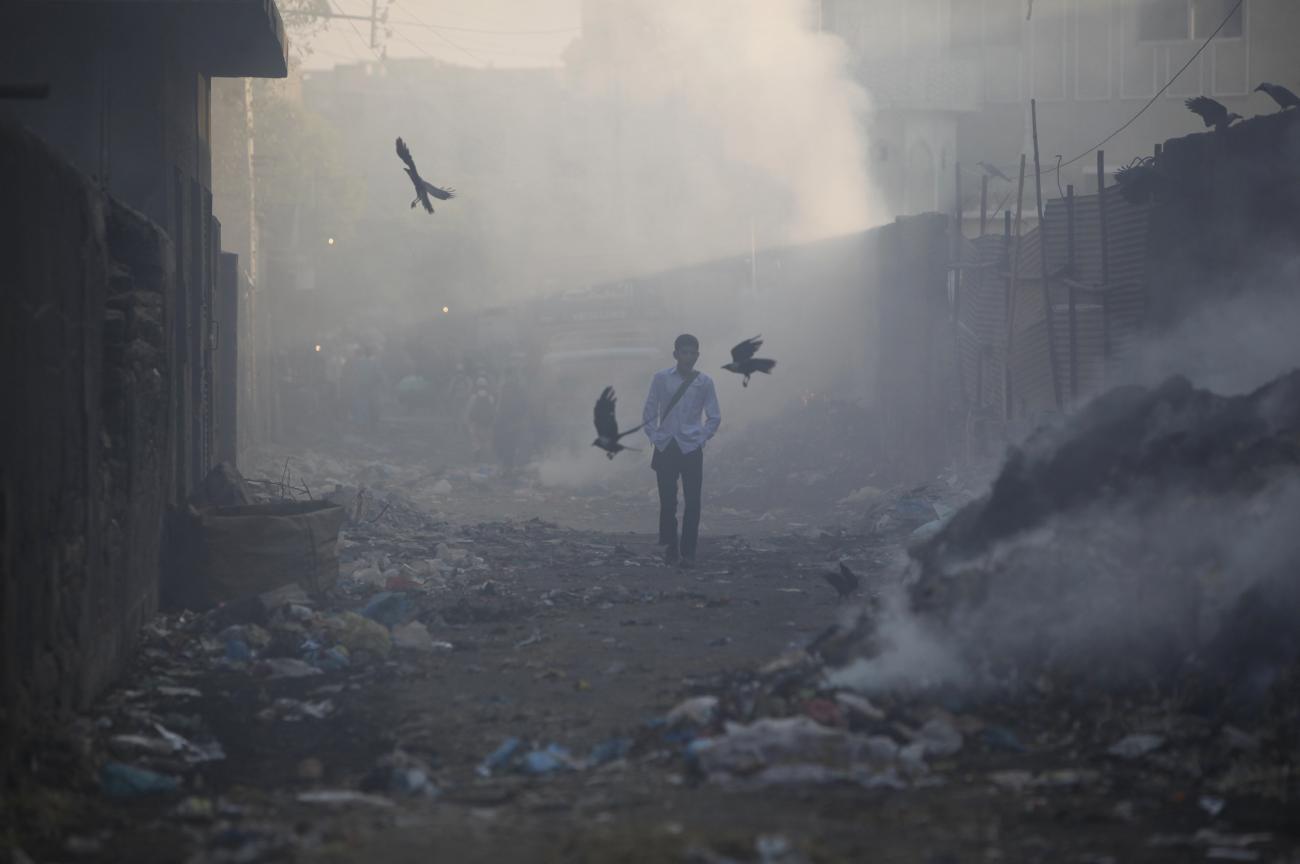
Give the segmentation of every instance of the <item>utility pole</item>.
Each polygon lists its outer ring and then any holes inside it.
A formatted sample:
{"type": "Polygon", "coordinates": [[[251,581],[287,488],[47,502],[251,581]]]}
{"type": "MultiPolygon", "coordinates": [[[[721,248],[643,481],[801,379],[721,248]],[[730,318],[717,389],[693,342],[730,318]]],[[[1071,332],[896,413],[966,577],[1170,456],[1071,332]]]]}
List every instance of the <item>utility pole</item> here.
{"type": "Polygon", "coordinates": [[[332,12],[334,11],[310,13],[310,17],[326,19],[337,19],[361,21],[369,22],[370,28],[370,49],[377,49],[378,17],[378,0],[371,0],[371,10],[369,15],[355,15],[332,12]]]}

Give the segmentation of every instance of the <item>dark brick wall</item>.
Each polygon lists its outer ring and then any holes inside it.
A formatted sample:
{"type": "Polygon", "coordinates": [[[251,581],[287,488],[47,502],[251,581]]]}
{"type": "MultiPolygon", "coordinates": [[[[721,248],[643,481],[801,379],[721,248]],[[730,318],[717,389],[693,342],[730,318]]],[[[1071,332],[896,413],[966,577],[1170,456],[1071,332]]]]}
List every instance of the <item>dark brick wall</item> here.
{"type": "Polygon", "coordinates": [[[174,292],[171,246],[160,230],[112,200],[34,136],[11,124],[0,122],[0,292],[5,310],[0,323],[0,522],[0,771],[7,774],[28,730],[43,714],[83,707],[110,681],[130,651],[141,623],[156,607],[167,415],[166,308],[174,292]]]}

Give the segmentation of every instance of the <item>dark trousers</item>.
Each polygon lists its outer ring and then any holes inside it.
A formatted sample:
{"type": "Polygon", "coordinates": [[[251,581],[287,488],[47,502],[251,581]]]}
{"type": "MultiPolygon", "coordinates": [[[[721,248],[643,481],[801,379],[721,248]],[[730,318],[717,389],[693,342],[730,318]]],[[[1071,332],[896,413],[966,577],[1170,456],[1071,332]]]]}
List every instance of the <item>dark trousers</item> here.
{"type": "Polygon", "coordinates": [[[656,452],[653,466],[656,472],[660,505],[659,543],[689,558],[695,557],[700,516],[703,466],[703,448],[698,448],[688,454],[683,454],[674,439],[664,450],[656,452]],[[684,503],[680,542],[679,546],[676,514],[677,500],[677,485],[680,476],[684,503]]]}

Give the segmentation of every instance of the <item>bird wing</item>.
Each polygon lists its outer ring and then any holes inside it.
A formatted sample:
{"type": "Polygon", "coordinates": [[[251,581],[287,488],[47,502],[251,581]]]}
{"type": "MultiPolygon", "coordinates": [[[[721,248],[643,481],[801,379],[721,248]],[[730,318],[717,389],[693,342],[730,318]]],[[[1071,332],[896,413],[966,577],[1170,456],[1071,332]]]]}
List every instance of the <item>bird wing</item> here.
{"type": "Polygon", "coordinates": [[[841,574],[833,572],[824,572],[820,574],[824,580],[834,588],[838,594],[842,594],[846,593],[841,574]]]}
{"type": "Polygon", "coordinates": [[[410,171],[415,172],[418,177],[418,172],[409,149],[400,136],[396,140],[396,151],[398,156],[403,161],[410,171]]]}
{"type": "Polygon", "coordinates": [[[616,398],[613,386],[607,386],[595,404],[594,413],[594,421],[598,436],[607,439],[615,439],[619,437],[615,412],[616,398]]]}
{"type": "Polygon", "coordinates": [[[617,438],[621,439],[642,429],[646,424],[642,423],[631,429],[622,431],[617,434],[617,438]]]}
{"type": "Polygon", "coordinates": [[[743,341],[732,348],[730,352],[733,362],[739,364],[753,357],[758,349],[762,344],[761,336],[757,336],[743,341]]]}
{"type": "Polygon", "coordinates": [[[420,182],[422,183],[424,188],[428,193],[441,200],[447,200],[455,197],[455,190],[449,187],[445,189],[435,186],[421,178],[420,182]]]}
{"type": "Polygon", "coordinates": [[[1201,117],[1207,126],[1216,124],[1226,117],[1227,109],[1215,100],[1204,96],[1198,96],[1185,100],[1185,106],[1194,113],[1201,117]]]}

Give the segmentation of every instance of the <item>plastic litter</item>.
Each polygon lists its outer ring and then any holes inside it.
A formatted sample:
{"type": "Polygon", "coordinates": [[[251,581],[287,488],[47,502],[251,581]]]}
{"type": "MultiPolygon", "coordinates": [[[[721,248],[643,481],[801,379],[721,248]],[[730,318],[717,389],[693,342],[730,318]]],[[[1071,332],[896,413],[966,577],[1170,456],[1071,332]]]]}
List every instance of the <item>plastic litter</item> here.
{"type": "Polygon", "coordinates": [[[1139,758],[1158,749],[1164,745],[1165,741],[1164,737],[1152,734],[1133,734],[1123,738],[1111,746],[1107,752],[1112,755],[1126,759],[1134,759],[1139,758]]]}
{"type": "Polygon", "coordinates": [[[386,657],[391,649],[391,639],[388,631],[384,625],[353,612],[344,612],[329,619],[326,623],[327,628],[338,642],[345,646],[351,655],[361,650],[377,656],[386,657]]]}
{"type": "Polygon", "coordinates": [[[1018,753],[1023,753],[1027,750],[1014,731],[1004,726],[986,726],[980,733],[980,738],[989,749],[1018,753]]]}
{"type": "Polygon", "coordinates": [[[399,625],[392,629],[392,643],[397,648],[425,652],[434,652],[434,643],[425,625],[417,620],[408,623],[399,625]]]}
{"type": "Polygon", "coordinates": [[[307,662],[296,658],[276,657],[259,661],[258,670],[264,671],[268,677],[273,679],[306,677],[321,674],[321,670],[307,662]]]}
{"type": "Polygon", "coordinates": [[[666,717],[666,721],[669,726],[674,726],[687,721],[697,726],[706,726],[712,722],[716,715],[719,704],[718,698],[714,696],[698,696],[683,701],[669,711],[666,717]]]}
{"type": "Polygon", "coordinates": [[[326,789],[300,793],[296,796],[298,801],[304,803],[327,805],[348,805],[357,804],[382,808],[391,808],[395,806],[392,800],[377,795],[350,790],[334,790],[326,789]]]}
{"type": "Polygon", "coordinates": [[[924,748],[924,755],[942,758],[953,755],[961,750],[963,742],[963,736],[953,725],[950,721],[945,718],[936,717],[926,722],[919,731],[917,741],[924,748]]]}
{"type": "Polygon", "coordinates": [[[414,604],[409,595],[403,592],[384,591],[374,595],[360,611],[360,614],[389,628],[394,627],[409,620],[416,612],[414,604]]]}
{"type": "Polygon", "coordinates": [[[508,766],[513,758],[524,745],[520,738],[510,737],[504,740],[493,753],[489,754],[477,768],[479,776],[488,777],[498,770],[508,766]]]}
{"type": "Polygon", "coordinates": [[[629,753],[633,745],[633,739],[621,737],[609,739],[594,746],[588,758],[588,763],[593,766],[603,765],[623,758],[629,753]]]}
{"type": "Polygon", "coordinates": [[[102,791],[111,798],[131,798],[154,794],[164,794],[177,791],[182,783],[178,777],[163,774],[115,761],[108,761],[101,767],[99,778],[102,791]]]}
{"type": "Polygon", "coordinates": [[[526,774],[542,775],[570,769],[576,767],[572,756],[568,750],[555,743],[551,743],[546,748],[532,751],[526,754],[521,761],[520,769],[526,774]]]}
{"type": "Polygon", "coordinates": [[[805,716],[766,718],[747,725],[728,723],[724,735],[693,741],[688,748],[688,756],[712,779],[717,775],[749,775],[778,765],[809,764],[832,767],[837,771],[854,771],[883,772],[902,766],[899,748],[893,740],[883,736],[860,736],[841,730],[828,728],[805,716]]]}

